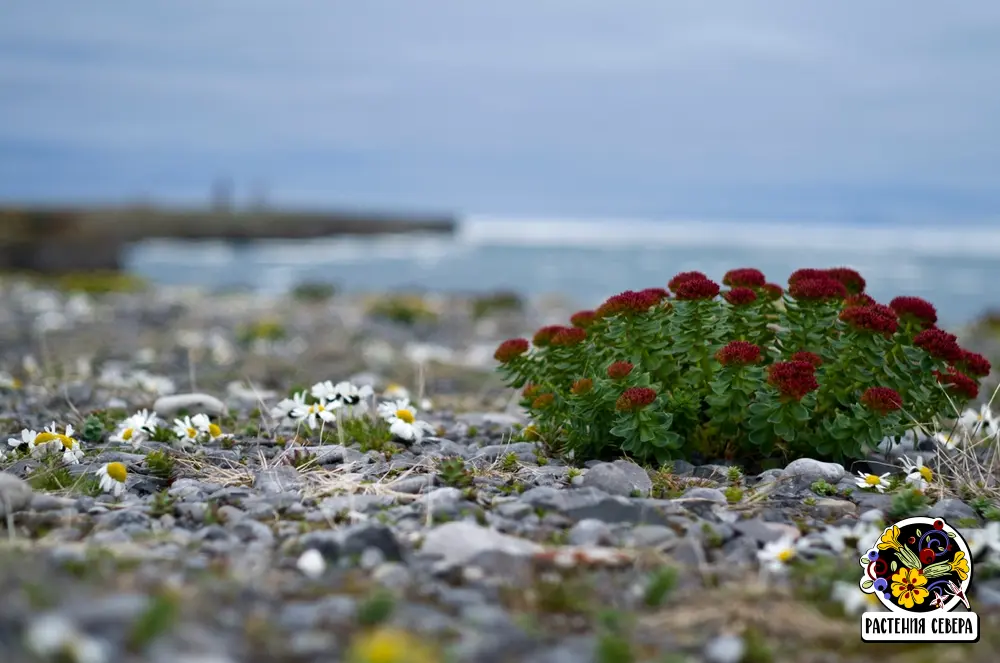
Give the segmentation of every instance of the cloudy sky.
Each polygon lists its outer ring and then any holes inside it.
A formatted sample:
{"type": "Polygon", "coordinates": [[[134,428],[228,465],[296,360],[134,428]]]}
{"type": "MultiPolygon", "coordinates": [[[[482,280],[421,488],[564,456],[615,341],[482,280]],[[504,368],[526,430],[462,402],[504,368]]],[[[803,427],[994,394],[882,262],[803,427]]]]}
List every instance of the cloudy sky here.
{"type": "Polygon", "coordinates": [[[944,5],[926,0],[868,2],[601,0],[323,0],[116,0],[8,0],[0,24],[0,200],[44,201],[157,199],[193,203],[205,201],[214,178],[231,176],[240,200],[260,181],[270,202],[308,206],[352,205],[510,215],[834,219],[847,221],[1000,219],[1000,2],[979,0],[944,5]]]}

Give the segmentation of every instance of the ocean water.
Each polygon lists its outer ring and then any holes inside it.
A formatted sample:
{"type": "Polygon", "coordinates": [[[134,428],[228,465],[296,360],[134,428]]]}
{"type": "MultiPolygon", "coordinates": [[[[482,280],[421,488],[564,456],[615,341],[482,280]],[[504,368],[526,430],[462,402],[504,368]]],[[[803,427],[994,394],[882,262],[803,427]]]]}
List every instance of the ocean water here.
{"type": "Polygon", "coordinates": [[[1000,309],[1000,227],[875,227],[777,223],[591,221],[470,217],[462,220],[455,236],[394,236],[261,242],[239,245],[217,242],[149,241],[130,247],[125,258],[127,268],[157,283],[199,285],[214,288],[248,287],[271,293],[285,292],[304,282],[328,282],[345,291],[433,290],[470,293],[511,290],[528,295],[558,293],[572,297],[582,307],[594,307],[609,296],[628,289],[663,286],[676,272],[698,270],[719,281],[729,268],[757,267],[772,281],[784,285],[791,272],[801,267],[853,267],[867,279],[869,293],[883,303],[900,294],[924,297],[937,307],[943,327],[965,324],[989,309],[1000,309]]]}

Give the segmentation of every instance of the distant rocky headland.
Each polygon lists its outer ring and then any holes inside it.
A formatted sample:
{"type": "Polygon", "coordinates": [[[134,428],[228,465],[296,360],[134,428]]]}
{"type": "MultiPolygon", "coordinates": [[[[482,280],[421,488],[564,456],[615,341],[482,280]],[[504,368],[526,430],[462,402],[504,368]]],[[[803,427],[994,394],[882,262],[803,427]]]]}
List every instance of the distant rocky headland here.
{"type": "Polygon", "coordinates": [[[119,270],[122,248],[131,243],[152,238],[248,241],[271,239],[297,239],[328,236],[415,233],[452,234],[457,223],[453,216],[351,211],[297,211],[267,208],[243,210],[148,207],[36,207],[0,206],[0,270],[20,270],[48,273],[60,273],[84,270],[119,270]]]}

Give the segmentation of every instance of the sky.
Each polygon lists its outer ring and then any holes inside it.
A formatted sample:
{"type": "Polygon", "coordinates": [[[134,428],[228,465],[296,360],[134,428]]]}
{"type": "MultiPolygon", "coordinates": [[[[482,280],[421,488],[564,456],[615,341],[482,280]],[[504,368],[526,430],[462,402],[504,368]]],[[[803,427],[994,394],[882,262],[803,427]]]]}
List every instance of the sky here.
{"type": "Polygon", "coordinates": [[[0,201],[47,203],[152,201],[207,204],[213,180],[231,178],[237,203],[262,195],[273,205],[371,208],[518,216],[758,219],[804,221],[945,223],[1000,220],[1000,38],[1000,2],[968,0],[946,6],[926,0],[840,1],[488,0],[146,0],[140,1],[6,0],[0,22],[0,201]]]}

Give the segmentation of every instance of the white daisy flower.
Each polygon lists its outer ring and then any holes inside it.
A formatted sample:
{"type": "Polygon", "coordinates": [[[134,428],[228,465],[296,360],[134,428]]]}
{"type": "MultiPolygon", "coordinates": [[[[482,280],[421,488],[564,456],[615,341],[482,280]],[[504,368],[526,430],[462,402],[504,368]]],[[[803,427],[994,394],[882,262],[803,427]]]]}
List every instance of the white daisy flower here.
{"type": "Polygon", "coordinates": [[[310,393],[314,399],[327,402],[337,400],[339,395],[337,388],[331,380],[328,380],[316,383],[312,387],[310,393]]]}
{"type": "Polygon", "coordinates": [[[209,417],[204,412],[191,417],[191,422],[198,430],[202,434],[208,437],[209,441],[216,441],[230,436],[222,431],[221,427],[211,421],[209,417]]]}
{"type": "Polygon", "coordinates": [[[890,473],[885,473],[880,476],[872,474],[866,474],[859,471],[858,476],[855,480],[857,486],[864,489],[875,490],[882,494],[889,486],[887,479],[890,473]]]}
{"type": "Polygon", "coordinates": [[[962,535],[968,545],[971,557],[975,559],[985,552],[989,560],[1000,561],[1000,522],[990,521],[983,528],[963,530],[962,535]]]}
{"type": "Polygon", "coordinates": [[[10,374],[0,370],[0,389],[9,390],[16,390],[21,388],[21,382],[10,374]]]}
{"type": "Polygon", "coordinates": [[[76,663],[107,663],[111,660],[105,644],[80,632],[75,625],[64,617],[54,613],[41,616],[32,620],[25,635],[26,645],[31,652],[44,660],[67,660],[76,663]]]}
{"type": "Polygon", "coordinates": [[[314,430],[321,425],[321,422],[328,424],[336,421],[336,417],[332,411],[340,407],[339,401],[332,401],[327,403],[319,402],[296,407],[290,415],[300,423],[305,423],[310,430],[314,430]]]}
{"type": "Polygon", "coordinates": [[[433,433],[434,429],[430,424],[416,419],[416,411],[405,398],[400,400],[381,403],[378,407],[378,415],[390,424],[390,431],[395,437],[407,441],[419,441],[427,433],[433,433]]]}
{"type": "Polygon", "coordinates": [[[934,440],[946,449],[950,451],[956,449],[962,442],[962,435],[960,431],[953,432],[939,432],[934,434],[934,440]]]}
{"type": "Polygon", "coordinates": [[[74,430],[72,425],[66,424],[63,433],[59,433],[56,424],[53,422],[36,436],[33,442],[32,455],[38,457],[61,451],[63,455],[63,461],[68,464],[78,464],[84,455],[80,442],[72,437],[74,430]]]}
{"type": "Polygon", "coordinates": [[[389,383],[383,391],[381,397],[386,400],[405,400],[409,401],[410,397],[410,392],[404,387],[395,383],[389,383]]]}
{"type": "Polygon", "coordinates": [[[857,585],[841,581],[836,581],[831,590],[831,599],[841,604],[844,611],[847,615],[857,615],[865,612],[884,611],[884,608],[874,592],[869,594],[863,593],[857,585]]]}
{"type": "Polygon", "coordinates": [[[191,416],[187,416],[183,419],[174,419],[173,431],[182,443],[188,443],[197,442],[202,432],[193,422],[191,416]]]}
{"type": "Polygon", "coordinates": [[[852,530],[851,535],[854,539],[856,550],[859,555],[864,555],[877,543],[883,532],[883,528],[878,527],[870,523],[862,521],[858,521],[852,530]]]}
{"type": "Polygon", "coordinates": [[[280,421],[287,419],[292,418],[292,412],[300,408],[307,408],[306,400],[307,396],[306,392],[298,392],[293,394],[293,398],[286,398],[280,401],[270,412],[271,417],[280,421]]]}
{"type": "Polygon", "coordinates": [[[337,400],[344,405],[345,413],[348,417],[353,417],[360,416],[368,412],[368,401],[375,394],[370,385],[365,385],[358,387],[352,383],[345,381],[334,386],[337,400]]]}
{"type": "Polygon", "coordinates": [[[26,428],[21,430],[21,438],[12,437],[8,438],[8,445],[11,447],[16,449],[23,446],[29,450],[33,448],[35,440],[39,434],[36,431],[26,428]]]}
{"type": "Polygon", "coordinates": [[[138,449],[142,443],[148,438],[149,434],[155,431],[159,421],[155,412],[151,413],[144,409],[121,422],[115,433],[110,437],[110,441],[122,444],[128,444],[134,449],[138,449]]]}
{"type": "Polygon", "coordinates": [[[126,487],[127,471],[125,465],[119,462],[113,462],[105,464],[94,473],[100,478],[100,489],[107,493],[112,493],[115,497],[119,497],[126,492],[126,487]]]}
{"type": "Polygon", "coordinates": [[[757,554],[758,559],[763,569],[772,574],[777,575],[783,574],[787,569],[787,564],[795,558],[798,552],[798,547],[795,540],[790,536],[783,536],[781,539],[767,543],[757,554]]]}
{"type": "Polygon", "coordinates": [[[933,473],[931,469],[923,464],[922,456],[917,456],[915,462],[904,456],[902,460],[906,474],[905,482],[912,487],[918,490],[925,490],[933,479],[933,473]]]}
{"type": "Polygon", "coordinates": [[[993,415],[988,404],[982,404],[978,412],[971,408],[965,410],[959,419],[959,423],[972,435],[978,435],[981,433],[989,437],[996,435],[1000,429],[1000,421],[993,415]]]}

